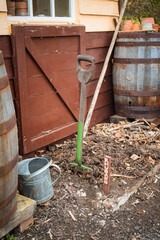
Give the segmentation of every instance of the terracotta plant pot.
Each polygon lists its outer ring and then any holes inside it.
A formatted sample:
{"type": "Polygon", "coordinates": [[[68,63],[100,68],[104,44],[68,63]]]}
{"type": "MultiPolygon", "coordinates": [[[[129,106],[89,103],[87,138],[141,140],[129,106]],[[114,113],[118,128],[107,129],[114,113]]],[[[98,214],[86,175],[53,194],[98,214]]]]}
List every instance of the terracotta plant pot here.
{"type": "Polygon", "coordinates": [[[28,8],[28,6],[27,2],[16,2],[16,9],[21,9],[19,8],[25,9],[23,8],[28,8]]]}
{"type": "Polygon", "coordinates": [[[28,14],[28,6],[27,2],[16,2],[16,16],[27,16],[28,14]]]}
{"type": "Polygon", "coordinates": [[[142,24],[145,23],[150,23],[155,24],[154,18],[142,18],[141,22],[142,24]]]}
{"type": "Polygon", "coordinates": [[[10,16],[15,16],[15,2],[7,2],[7,6],[8,12],[6,13],[10,16]]]}
{"type": "Polygon", "coordinates": [[[156,32],[160,31],[159,30],[159,25],[157,24],[152,24],[153,28],[155,31],[156,32]]]}
{"type": "Polygon", "coordinates": [[[139,23],[134,23],[132,26],[132,30],[135,31],[136,31],[140,30],[140,26],[139,23]]]}
{"type": "Polygon", "coordinates": [[[7,7],[15,7],[15,2],[7,2],[7,7]]]}
{"type": "Polygon", "coordinates": [[[122,31],[131,31],[132,29],[132,21],[130,20],[125,20],[124,23],[122,31]]]}
{"type": "Polygon", "coordinates": [[[160,31],[160,26],[159,28],[159,33],[160,31]]]}

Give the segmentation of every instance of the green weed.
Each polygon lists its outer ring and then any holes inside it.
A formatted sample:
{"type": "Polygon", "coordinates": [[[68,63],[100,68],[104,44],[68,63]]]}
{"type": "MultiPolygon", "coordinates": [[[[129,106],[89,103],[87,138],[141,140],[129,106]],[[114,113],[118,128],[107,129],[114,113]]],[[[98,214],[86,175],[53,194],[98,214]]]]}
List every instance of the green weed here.
{"type": "Polygon", "coordinates": [[[12,235],[8,234],[6,236],[0,239],[1,240],[17,240],[17,238],[12,235]]]}

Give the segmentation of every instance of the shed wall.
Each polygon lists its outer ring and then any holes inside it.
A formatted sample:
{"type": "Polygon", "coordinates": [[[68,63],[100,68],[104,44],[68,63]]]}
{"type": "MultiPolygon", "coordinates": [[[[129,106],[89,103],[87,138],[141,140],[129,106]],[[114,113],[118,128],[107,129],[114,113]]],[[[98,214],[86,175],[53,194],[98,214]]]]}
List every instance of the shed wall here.
{"type": "MultiPolygon", "coordinates": [[[[91,55],[95,57],[95,67],[92,79],[90,83],[88,83],[87,88],[87,110],[88,112],[93,97],[98,80],[104,63],[105,59],[112,37],[113,33],[111,32],[96,32],[98,33],[92,32],[94,33],[86,33],[86,54],[91,55]]],[[[91,121],[91,125],[93,125],[103,121],[108,120],[111,115],[113,115],[114,111],[113,95],[112,84],[112,64],[110,60],[108,68],[106,72],[104,81],[103,81],[97,101],[93,114],[91,121]]]]}
{"type": "Polygon", "coordinates": [[[9,30],[7,16],[7,11],[6,0],[0,0],[0,35],[7,35],[9,34],[9,30]]]}
{"type": "MultiPolygon", "coordinates": [[[[94,33],[85,33],[85,40],[83,43],[83,48],[85,53],[95,57],[96,61],[95,67],[93,75],[92,80],[87,86],[87,109],[88,111],[94,93],[99,76],[103,66],[104,61],[113,33],[111,32],[100,32],[94,33]]],[[[14,74],[13,69],[13,63],[16,70],[16,62],[14,59],[12,62],[12,53],[11,40],[9,36],[0,36],[0,48],[3,53],[6,65],[8,75],[10,80],[14,102],[16,107],[18,122],[20,145],[20,153],[24,154],[31,152],[24,147],[22,134],[23,132],[23,127],[27,128],[27,124],[29,127],[33,124],[31,119],[27,122],[29,118],[25,119],[22,114],[21,107],[22,103],[18,96],[24,91],[18,87],[18,81],[14,74]],[[22,118],[24,123],[26,124],[22,126],[22,118]]],[[[110,62],[105,78],[105,80],[102,85],[100,92],[91,122],[91,126],[97,123],[108,120],[110,116],[114,114],[113,96],[112,89],[112,63],[110,62]]],[[[42,96],[46,94],[43,92],[48,85],[44,84],[43,88],[36,88],[33,83],[29,84],[29,78],[27,79],[28,83],[24,83],[23,86],[28,84],[29,88],[28,95],[28,99],[30,99],[30,95],[34,93],[36,97],[37,101],[40,94],[42,96]],[[39,90],[41,92],[35,92],[39,90]]],[[[72,64],[72,67],[74,74],[71,75],[73,86],[75,82],[75,88],[77,89],[76,63],[76,62],[76,57],[72,64]]],[[[41,145],[45,146],[49,143],[54,142],[54,138],[50,138],[49,142],[46,142],[44,137],[41,145]]],[[[35,64],[32,64],[29,69],[28,75],[31,72],[35,73],[35,64]]],[[[44,47],[44,41],[39,41],[37,40],[40,48],[44,47]]],[[[30,111],[35,113],[36,111],[33,109],[34,105],[32,104],[28,106],[30,107],[30,111]]],[[[70,51],[70,45],[68,45],[65,51],[70,51]]],[[[60,70],[59,74],[62,75],[63,80],[63,73],[60,66],[60,70]]],[[[37,149],[39,145],[35,145],[36,147],[32,149],[33,151],[37,149]]],[[[51,45],[46,45],[49,52],[51,45]]],[[[73,43],[75,38],[75,37],[70,36],[73,43]]],[[[58,139],[62,139],[64,137],[58,136],[57,140],[58,139]]],[[[71,134],[68,130],[67,135],[68,136],[71,134]]],[[[62,37],[62,46],[63,44],[63,35],[62,37]]],[[[27,52],[27,60],[29,56],[27,52]]],[[[73,132],[76,132],[77,127],[73,132]]],[[[56,121],[56,128],[58,124],[56,121]]],[[[47,132],[47,125],[45,129],[47,132]]],[[[64,41],[66,38],[64,35],[64,41]]],[[[38,102],[34,104],[40,104],[38,102]]],[[[62,124],[59,121],[59,125],[62,124]]],[[[80,92],[80,86],[79,89],[80,92]]]]}
{"type": "MultiPolygon", "coordinates": [[[[115,24],[114,26],[113,18],[118,18],[119,16],[119,0],[75,0],[75,20],[71,23],[70,24],[80,24],[85,26],[87,32],[91,32],[110,31],[114,31],[115,29],[115,24]]],[[[39,22],[34,20],[27,19],[29,20],[23,20],[23,16],[21,20],[22,21],[16,20],[12,21],[7,19],[7,11],[6,0],[0,0],[0,35],[6,35],[11,34],[11,24],[27,24],[46,25],[65,24],[69,24],[68,22],[44,21],[46,20],[39,22]]]]}
{"type": "Polygon", "coordinates": [[[118,18],[119,16],[119,0],[77,0],[76,9],[77,14],[76,17],[76,23],[80,24],[85,25],[86,29],[87,32],[91,32],[108,31],[114,31],[115,29],[113,18],[118,18]]]}

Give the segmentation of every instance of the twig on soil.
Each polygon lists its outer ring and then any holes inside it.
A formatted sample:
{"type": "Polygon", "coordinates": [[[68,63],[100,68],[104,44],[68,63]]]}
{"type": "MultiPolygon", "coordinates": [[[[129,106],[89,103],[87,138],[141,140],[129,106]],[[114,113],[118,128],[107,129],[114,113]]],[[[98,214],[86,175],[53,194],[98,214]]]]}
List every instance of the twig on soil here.
{"type": "Polygon", "coordinates": [[[159,191],[157,188],[155,188],[152,186],[153,189],[160,193],[160,189],[159,191]]]}
{"type": "Polygon", "coordinates": [[[65,198],[68,194],[68,193],[64,194],[59,200],[60,201],[65,198]]]}
{"type": "Polygon", "coordinates": [[[71,212],[72,211],[68,211],[70,215],[74,221],[78,221],[77,220],[71,212]]]}
{"type": "Polygon", "coordinates": [[[150,125],[147,120],[143,118],[143,120],[150,128],[150,125]]]}
{"type": "Polygon", "coordinates": [[[137,178],[136,176],[134,177],[135,176],[130,176],[118,174],[111,174],[111,177],[119,177],[126,178],[130,179],[137,178]]]}
{"type": "Polygon", "coordinates": [[[43,224],[45,224],[52,220],[54,217],[52,217],[42,223],[43,224]]]}
{"type": "Polygon", "coordinates": [[[101,230],[100,228],[98,231],[95,231],[97,232],[91,235],[94,235],[98,234],[101,230]]]}
{"type": "Polygon", "coordinates": [[[53,236],[51,232],[51,229],[48,230],[50,231],[46,232],[49,234],[51,240],[52,238],[53,240],[53,236]]]}
{"type": "Polygon", "coordinates": [[[93,240],[97,240],[98,239],[92,236],[89,237],[93,240]]]}
{"type": "Polygon", "coordinates": [[[158,170],[160,169],[160,163],[158,164],[147,174],[134,186],[129,190],[131,191],[128,191],[123,195],[117,199],[106,199],[104,202],[104,206],[105,204],[107,209],[108,208],[112,210],[113,212],[119,209],[121,205],[124,205],[133,194],[137,192],[137,191],[145,181],[147,177],[149,177],[153,178],[158,170]]]}
{"type": "Polygon", "coordinates": [[[114,131],[119,129],[122,128],[129,128],[133,126],[133,125],[136,126],[144,124],[142,123],[144,122],[139,122],[137,121],[139,120],[135,121],[131,123],[125,125],[121,125],[117,127],[114,127],[110,129],[108,129],[108,132],[114,131]]]}
{"type": "Polygon", "coordinates": [[[155,176],[157,171],[159,171],[160,167],[160,163],[156,165],[147,175],[147,176],[152,177],[154,177],[155,176]]]}
{"type": "Polygon", "coordinates": [[[137,130],[135,129],[140,128],[144,130],[149,130],[151,128],[148,126],[142,125],[138,125],[138,122],[137,124],[134,124],[130,127],[128,127],[132,130],[137,130]]]}
{"type": "Polygon", "coordinates": [[[160,179],[160,176],[156,175],[154,176],[158,179],[160,179]]]}

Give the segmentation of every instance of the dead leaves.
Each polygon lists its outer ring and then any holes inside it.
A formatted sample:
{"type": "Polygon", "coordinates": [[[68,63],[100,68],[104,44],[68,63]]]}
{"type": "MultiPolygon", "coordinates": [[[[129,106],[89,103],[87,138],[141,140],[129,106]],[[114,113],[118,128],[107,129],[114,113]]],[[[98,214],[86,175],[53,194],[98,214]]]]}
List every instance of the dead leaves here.
{"type": "Polygon", "coordinates": [[[141,209],[138,209],[137,212],[137,214],[142,215],[144,215],[145,211],[141,209]]]}
{"type": "Polygon", "coordinates": [[[97,125],[92,128],[92,131],[96,133],[100,134],[104,136],[110,136],[115,139],[119,142],[124,142],[128,141],[128,144],[132,145],[134,143],[142,144],[153,143],[157,143],[160,149],[160,130],[158,129],[156,124],[154,123],[149,124],[144,118],[143,120],[137,120],[133,122],[129,123],[130,122],[121,122],[118,124],[110,124],[106,123],[97,125]]]}
{"type": "Polygon", "coordinates": [[[149,156],[148,161],[153,165],[155,165],[155,160],[151,159],[153,158],[149,156]]]}
{"type": "Polygon", "coordinates": [[[124,135],[119,131],[118,130],[115,134],[116,139],[117,138],[120,138],[124,135]]]}
{"type": "Polygon", "coordinates": [[[51,232],[51,230],[50,228],[48,232],[47,232],[49,235],[50,239],[53,239],[53,236],[51,232]]]}
{"type": "Polygon", "coordinates": [[[136,160],[140,158],[138,155],[134,154],[130,157],[130,158],[135,161],[136,160]]]}

